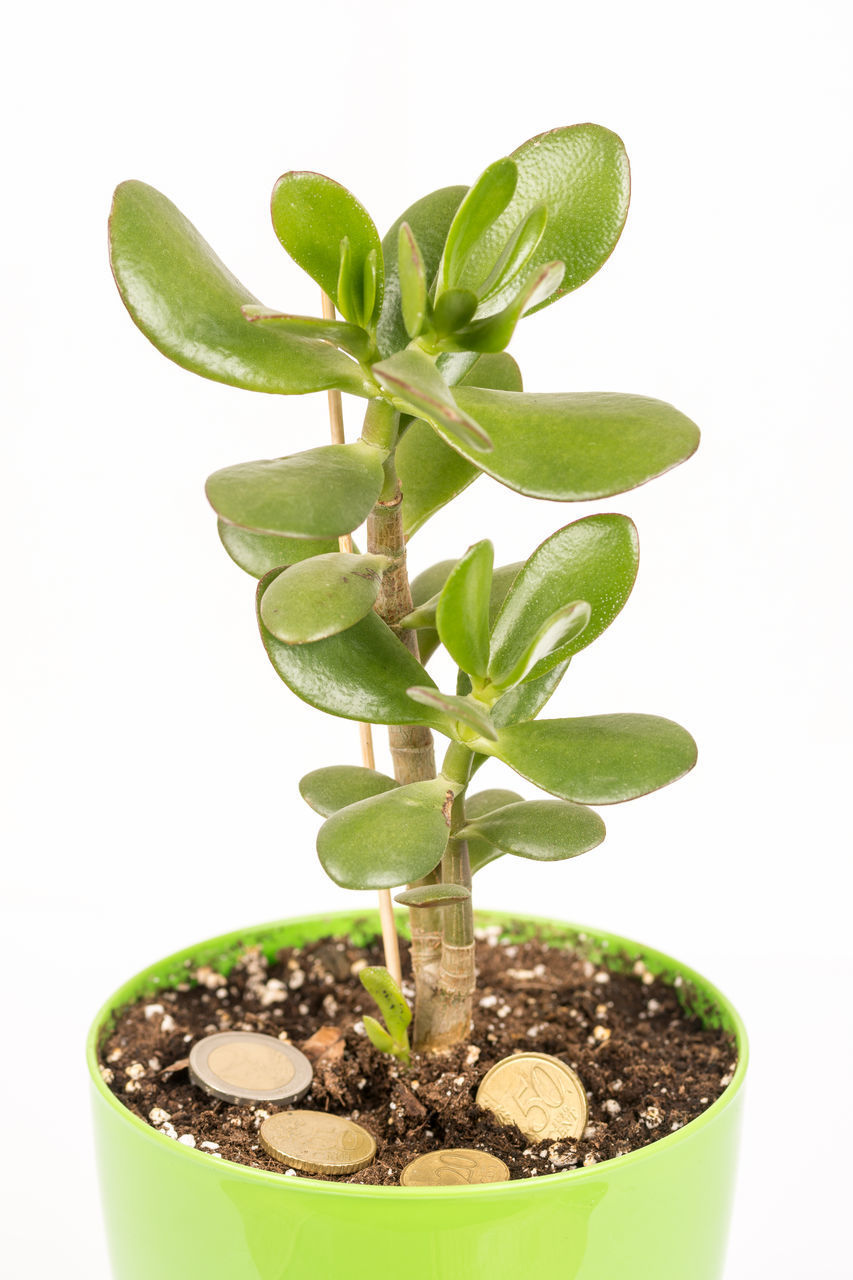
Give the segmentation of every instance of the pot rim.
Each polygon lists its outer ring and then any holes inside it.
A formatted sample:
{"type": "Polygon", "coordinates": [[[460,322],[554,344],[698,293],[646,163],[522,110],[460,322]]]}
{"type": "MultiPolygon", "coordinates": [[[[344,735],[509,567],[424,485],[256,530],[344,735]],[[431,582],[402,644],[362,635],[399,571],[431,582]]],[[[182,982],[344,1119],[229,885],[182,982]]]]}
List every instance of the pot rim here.
{"type": "MultiPolygon", "coordinates": [[[[714,1122],[742,1090],[748,1065],[749,1047],[745,1024],[728,998],[702,975],[663,952],[623,936],[590,927],[539,916],[499,911],[477,911],[474,918],[478,927],[515,921],[536,926],[556,927],[606,947],[616,946],[644,959],[653,971],[675,971],[710,999],[736,1040],[737,1064],[731,1080],[715,1103],[681,1128],[627,1154],[589,1166],[500,1183],[423,1187],[381,1186],[323,1181],[257,1169],[228,1160],[229,1174],[269,1186],[298,1188],[302,1193],[373,1198],[392,1197],[409,1199],[544,1193],[539,1190],[570,1178],[575,1183],[596,1178],[612,1166],[627,1167],[640,1161],[664,1157],[672,1147],[692,1140],[701,1130],[714,1122]]],[[[340,911],[294,917],[249,927],[198,942],[139,971],[107,999],[92,1022],[86,1041],[87,1063],[92,1084],[103,1101],[144,1138],[171,1150],[175,1158],[205,1163],[209,1169],[214,1163],[208,1154],[185,1145],[160,1132],[131,1112],[104,1082],[99,1069],[98,1048],[103,1027],[127,1001],[123,995],[127,988],[154,979],[165,965],[180,960],[203,948],[230,947],[244,939],[252,940],[290,926],[328,924],[332,933],[336,923],[359,921],[379,921],[378,911],[340,911]]]]}

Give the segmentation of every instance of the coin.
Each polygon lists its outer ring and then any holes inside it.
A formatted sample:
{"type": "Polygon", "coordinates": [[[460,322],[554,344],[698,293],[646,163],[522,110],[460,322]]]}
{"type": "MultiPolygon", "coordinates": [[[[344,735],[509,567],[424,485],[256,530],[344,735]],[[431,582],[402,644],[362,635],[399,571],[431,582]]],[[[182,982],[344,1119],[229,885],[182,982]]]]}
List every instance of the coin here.
{"type": "Polygon", "coordinates": [[[231,1103],[270,1102],[287,1103],[297,1101],[307,1093],[313,1080],[313,1070],[309,1061],[298,1049],[271,1036],[258,1033],[236,1031],[213,1034],[197,1042],[189,1054],[189,1075],[193,1084],[215,1097],[231,1103]]]}
{"type": "Polygon", "coordinates": [[[587,1125],[588,1107],[585,1089],[577,1074],[559,1059],[545,1054],[525,1052],[501,1060],[486,1073],[478,1088],[476,1100],[481,1107],[490,1110],[503,1124],[514,1124],[528,1137],[535,1140],[577,1139],[583,1135],[587,1125]]]}
{"type": "Polygon", "coordinates": [[[347,1119],[322,1112],[297,1110],[278,1113],[264,1120],[259,1131],[260,1141],[266,1152],[275,1159],[295,1168],[311,1172],[338,1175],[357,1171],[370,1164],[376,1153],[376,1142],[363,1127],[347,1119]]]}
{"type": "Polygon", "coordinates": [[[468,1185],[509,1181],[510,1173],[506,1164],[491,1154],[475,1149],[446,1149],[427,1153],[416,1158],[405,1167],[400,1176],[400,1183],[407,1186],[468,1185]]]}

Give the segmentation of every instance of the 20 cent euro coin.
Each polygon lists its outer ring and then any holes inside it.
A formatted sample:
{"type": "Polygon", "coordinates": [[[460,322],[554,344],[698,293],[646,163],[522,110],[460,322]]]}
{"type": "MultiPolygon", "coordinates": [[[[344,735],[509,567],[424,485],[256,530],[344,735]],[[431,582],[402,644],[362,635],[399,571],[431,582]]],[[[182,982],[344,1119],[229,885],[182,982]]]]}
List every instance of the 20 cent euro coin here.
{"type": "Polygon", "coordinates": [[[507,1165],[500,1159],[488,1153],[475,1149],[445,1149],[427,1153],[417,1157],[404,1168],[400,1176],[401,1186],[436,1186],[469,1185],[509,1181],[510,1174],[507,1165]]]}

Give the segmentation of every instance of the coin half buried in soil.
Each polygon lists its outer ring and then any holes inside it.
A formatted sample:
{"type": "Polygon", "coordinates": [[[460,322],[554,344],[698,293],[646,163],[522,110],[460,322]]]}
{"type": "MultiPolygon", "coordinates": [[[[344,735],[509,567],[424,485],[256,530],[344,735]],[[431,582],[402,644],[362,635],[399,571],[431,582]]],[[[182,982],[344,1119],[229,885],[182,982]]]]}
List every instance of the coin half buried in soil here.
{"type": "Polygon", "coordinates": [[[400,1185],[419,1186],[469,1185],[507,1181],[510,1177],[509,1169],[503,1161],[488,1153],[474,1149],[455,1148],[430,1152],[416,1158],[405,1167],[400,1176],[400,1185]]]}
{"type": "Polygon", "coordinates": [[[371,1164],[376,1152],[376,1144],[369,1132],[353,1121],[323,1112],[298,1110],[278,1113],[264,1120],[259,1131],[260,1140],[264,1149],[271,1157],[295,1168],[310,1172],[337,1175],[355,1172],[371,1164]]]}
{"type": "Polygon", "coordinates": [[[234,1032],[217,1033],[204,1038],[194,1045],[189,1056],[189,1075],[193,1084],[215,1097],[231,1103],[264,1102],[288,1103],[300,1100],[308,1091],[314,1078],[310,1061],[298,1049],[271,1036],[253,1032],[234,1032]]]}
{"type": "Polygon", "coordinates": [[[487,1072],[479,1086],[476,1097],[478,1105],[489,1110],[504,1124],[514,1124],[528,1137],[535,1140],[577,1139],[583,1135],[587,1125],[588,1105],[584,1086],[574,1071],[556,1057],[538,1053],[519,1053],[500,1061],[487,1072]]]}

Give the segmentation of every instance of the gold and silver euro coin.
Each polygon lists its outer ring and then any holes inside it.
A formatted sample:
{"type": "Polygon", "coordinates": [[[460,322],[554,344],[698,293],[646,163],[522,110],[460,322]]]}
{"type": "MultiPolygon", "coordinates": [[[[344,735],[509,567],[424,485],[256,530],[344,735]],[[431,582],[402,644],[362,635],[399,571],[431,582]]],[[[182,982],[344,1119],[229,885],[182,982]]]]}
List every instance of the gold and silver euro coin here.
{"type": "Polygon", "coordinates": [[[192,1083],[216,1098],[235,1104],[266,1102],[285,1104],[300,1100],[309,1091],[313,1078],[313,1069],[307,1057],[294,1047],[271,1036],[258,1033],[233,1031],[213,1034],[197,1042],[190,1051],[188,1069],[192,1083]]]}

